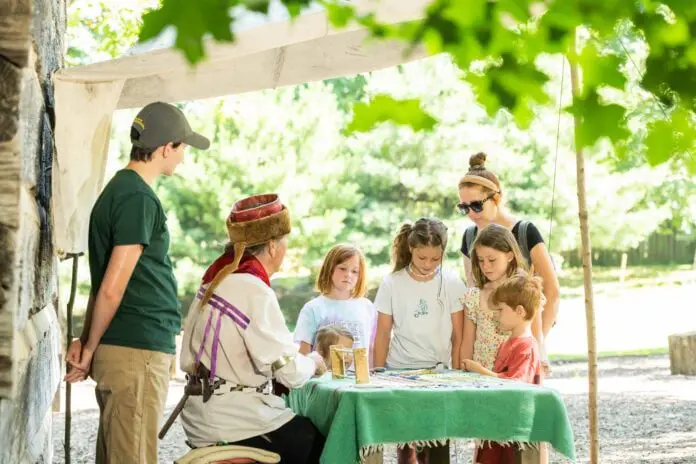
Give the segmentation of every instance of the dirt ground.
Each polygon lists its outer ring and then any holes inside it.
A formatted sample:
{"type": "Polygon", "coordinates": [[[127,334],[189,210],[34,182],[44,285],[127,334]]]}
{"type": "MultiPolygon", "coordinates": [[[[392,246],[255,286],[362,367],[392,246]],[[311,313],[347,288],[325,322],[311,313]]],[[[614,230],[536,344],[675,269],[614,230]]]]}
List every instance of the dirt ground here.
{"type": "MultiPolygon", "coordinates": [[[[602,360],[599,364],[600,463],[696,463],[696,378],[670,375],[667,356],[653,357],[617,358],[602,360]]],[[[545,383],[560,392],[566,404],[575,435],[577,462],[588,462],[587,368],[585,363],[555,364],[553,377],[545,383]]],[[[93,393],[93,384],[84,382],[73,389],[72,440],[72,462],[78,464],[94,462],[94,447],[98,422],[98,413],[93,393]]],[[[182,428],[177,421],[160,447],[160,463],[170,462],[187,451],[182,428]]],[[[54,463],[64,463],[64,413],[54,413],[54,463]]],[[[452,463],[462,464],[470,462],[471,444],[462,440],[452,447],[452,463]]],[[[179,398],[182,388],[181,382],[171,382],[167,414],[179,398]]],[[[393,450],[386,449],[384,462],[395,463],[393,450]]],[[[560,455],[552,453],[551,463],[565,462],[560,455]]]]}

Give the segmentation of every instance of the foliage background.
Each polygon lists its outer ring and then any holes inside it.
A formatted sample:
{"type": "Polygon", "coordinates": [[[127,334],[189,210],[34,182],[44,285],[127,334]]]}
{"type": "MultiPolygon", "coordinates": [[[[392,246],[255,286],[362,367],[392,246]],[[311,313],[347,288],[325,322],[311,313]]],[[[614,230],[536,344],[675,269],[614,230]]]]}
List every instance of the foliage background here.
{"type": "MultiPolygon", "coordinates": [[[[177,174],[155,185],[168,214],[172,239],[171,252],[185,310],[205,267],[219,254],[226,241],[224,218],[235,200],[248,194],[278,191],[292,212],[294,227],[286,267],[274,282],[290,324],[303,303],[312,296],[311,275],[317,271],[324,253],[336,242],[351,242],[360,246],[368,257],[372,290],[388,269],[390,240],[402,222],[428,215],[438,216],[450,227],[447,266],[460,267],[459,243],[468,220],[456,213],[458,179],[467,171],[469,155],[482,150],[489,154],[489,168],[500,175],[509,208],[539,225],[553,253],[571,252],[579,245],[572,116],[560,108],[571,106],[568,66],[561,54],[542,54],[535,59],[535,69],[546,76],[539,101],[529,106],[534,116],[523,130],[515,111],[494,111],[482,104],[480,83],[472,82],[458,64],[456,55],[443,54],[387,70],[279,89],[181,104],[197,130],[211,137],[214,145],[206,152],[191,150],[177,174]],[[346,133],[356,104],[369,105],[386,96],[389,101],[419,99],[423,111],[438,121],[430,130],[415,131],[411,126],[387,123],[369,127],[370,131],[346,133]]],[[[620,68],[626,87],[614,97],[629,108],[625,125],[630,131],[620,150],[605,137],[590,145],[587,154],[588,201],[593,245],[596,250],[630,250],[656,232],[693,237],[696,220],[696,185],[677,159],[654,168],[645,156],[649,122],[662,113],[657,101],[639,86],[648,56],[645,41],[628,27],[618,41],[603,45],[637,64],[620,68]]],[[[76,65],[117,57],[137,41],[143,12],[160,3],[75,0],[70,4],[66,62],[76,65]]],[[[127,130],[135,112],[122,110],[115,115],[107,178],[126,163],[130,147],[127,130]]],[[[85,265],[80,271],[82,297],[88,292],[88,273],[85,265]]],[[[691,262],[692,253],[679,261],[691,262]]]]}

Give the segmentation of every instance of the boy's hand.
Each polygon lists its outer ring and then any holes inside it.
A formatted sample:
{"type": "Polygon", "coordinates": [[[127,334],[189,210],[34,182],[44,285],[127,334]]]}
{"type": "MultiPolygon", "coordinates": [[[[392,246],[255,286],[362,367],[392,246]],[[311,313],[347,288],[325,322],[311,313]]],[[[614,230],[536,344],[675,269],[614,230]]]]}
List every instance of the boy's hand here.
{"type": "Polygon", "coordinates": [[[308,356],[315,362],[316,368],[315,372],[315,376],[321,376],[326,372],[327,368],[323,358],[320,354],[315,351],[311,352],[308,356]]]}
{"type": "Polygon", "coordinates": [[[476,373],[482,373],[483,368],[481,364],[475,361],[468,359],[466,359],[461,361],[461,368],[467,371],[473,372],[476,373]]]}
{"type": "Polygon", "coordinates": [[[79,363],[81,355],[82,349],[82,344],[80,339],[76,337],[71,343],[67,351],[66,356],[66,362],[75,364],[79,363]]]}
{"type": "Polygon", "coordinates": [[[541,364],[544,375],[544,377],[550,377],[552,372],[551,367],[548,361],[542,361],[541,364]]]}
{"type": "Polygon", "coordinates": [[[79,382],[80,381],[85,380],[90,370],[91,362],[93,353],[85,347],[83,347],[81,341],[75,338],[69,347],[66,355],[66,359],[68,367],[68,371],[65,376],[64,380],[69,383],[79,382]]]}

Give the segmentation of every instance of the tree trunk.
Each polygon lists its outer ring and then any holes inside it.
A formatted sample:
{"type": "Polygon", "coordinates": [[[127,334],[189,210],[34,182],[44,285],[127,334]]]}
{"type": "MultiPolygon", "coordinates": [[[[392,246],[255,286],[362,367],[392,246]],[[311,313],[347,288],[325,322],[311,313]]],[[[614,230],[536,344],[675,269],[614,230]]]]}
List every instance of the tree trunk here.
{"type": "MultiPolygon", "coordinates": [[[[584,155],[583,151],[579,144],[579,132],[582,122],[579,116],[575,114],[574,119],[576,155],[577,187],[582,253],[586,318],[588,355],[588,376],[589,380],[588,403],[590,450],[590,463],[599,464],[598,418],[597,403],[597,362],[595,320],[593,298],[592,275],[592,254],[589,230],[589,220],[586,201],[586,189],[584,155]]],[[[570,73],[574,101],[580,94],[580,88],[578,72],[578,66],[573,58],[570,64],[570,73]]],[[[572,53],[577,53],[573,48],[572,53]]]]}
{"type": "Polygon", "coordinates": [[[627,272],[627,266],[628,254],[625,252],[621,253],[620,275],[619,280],[621,284],[624,284],[627,272]]]}
{"type": "Polygon", "coordinates": [[[670,368],[672,375],[683,375],[696,376],[696,332],[689,333],[670,335],[668,339],[670,363],[670,368]]]}

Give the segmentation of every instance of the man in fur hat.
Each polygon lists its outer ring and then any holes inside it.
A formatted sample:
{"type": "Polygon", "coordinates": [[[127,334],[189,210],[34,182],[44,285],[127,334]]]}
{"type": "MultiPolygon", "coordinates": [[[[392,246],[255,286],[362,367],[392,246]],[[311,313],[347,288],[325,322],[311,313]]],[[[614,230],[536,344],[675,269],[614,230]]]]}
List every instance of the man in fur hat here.
{"type": "Polygon", "coordinates": [[[325,440],[308,418],[297,416],[271,391],[273,379],[289,388],[299,387],[313,376],[323,373],[326,367],[317,352],[307,356],[300,354],[287,327],[276,296],[270,285],[269,277],[280,268],[286,254],[287,237],[291,229],[289,212],[275,194],[254,196],[240,201],[234,207],[227,221],[230,244],[224,254],[213,263],[204,275],[201,287],[185,321],[180,367],[195,379],[204,383],[203,394],[189,397],[182,410],[182,423],[190,445],[200,447],[216,444],[241,445],[264,449],[279,454],[284,463],[318,463],[325,440]]]}

